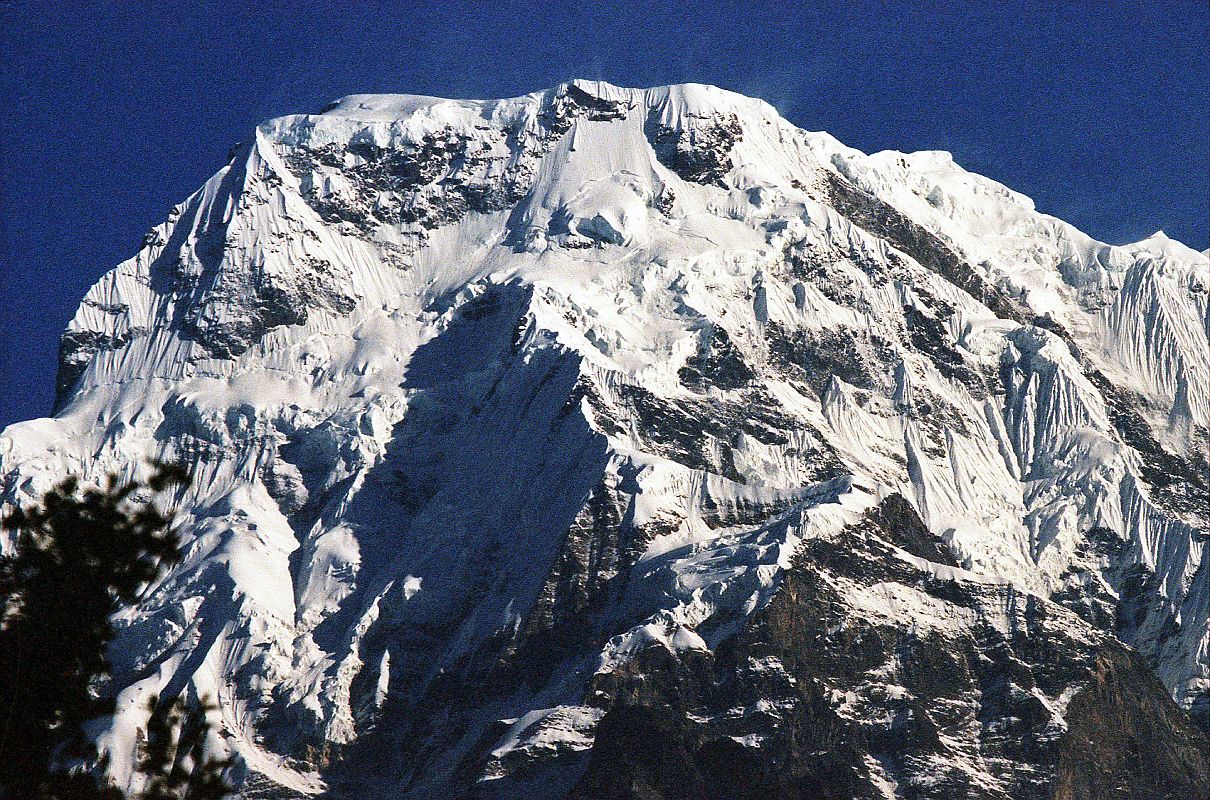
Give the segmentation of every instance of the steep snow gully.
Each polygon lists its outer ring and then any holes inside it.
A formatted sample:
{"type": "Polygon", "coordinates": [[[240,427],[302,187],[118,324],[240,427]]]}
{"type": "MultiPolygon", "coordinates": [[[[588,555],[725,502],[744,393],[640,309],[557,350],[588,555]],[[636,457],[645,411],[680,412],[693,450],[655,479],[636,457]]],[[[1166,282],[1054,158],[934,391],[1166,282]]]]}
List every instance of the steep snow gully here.
{"type": "Polygon", "coordinates": [[[118,619],[112,716],[93,728],[115,782],[129,785],[149,694],[213,697],[222,715],[211,747],[234,755],[242,797],[694,797],[1045,798],[1206,796],[1208,703],[1207,448],[1210,376],[1207,256],[1159,234],[1125,247],[1099,243],[940,152],[865,154],[787,123],[766,103],[698,84],[635,90],[579,80],[519,98],[478,102],[386,94],[344,97],[320,113],[272,119],[89,291],[63,337],[55,417],[11,425],[0,438],[3,502],[26,504],[64,475],[136,474],[153,457],[188,466],[196,481],[179,499],[185,559],[118,619]]]}

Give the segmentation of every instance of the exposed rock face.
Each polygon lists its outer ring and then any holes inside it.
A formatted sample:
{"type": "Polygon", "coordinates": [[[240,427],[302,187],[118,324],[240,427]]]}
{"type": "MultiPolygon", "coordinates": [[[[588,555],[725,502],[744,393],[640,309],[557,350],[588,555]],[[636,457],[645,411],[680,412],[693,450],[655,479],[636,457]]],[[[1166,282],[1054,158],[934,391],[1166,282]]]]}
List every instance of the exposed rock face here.
{"type": "Polygon", "coordinates": [[[1063,742],[1054,794],[1055,800],[1090,800],[1094,798],[1132,797],[1177,798],[1210,796],[1210,742],[1169,701],[1168,695],[1136,655],[1111,642],[1097,656],[1091,681],[1072,699],[1067,716],[1069,728],[1063,742]]]}
{"type": "Polygon", "coordinates": [[[594,697],[617,703],[601,720],[589,765],[572,796],[585,798],[794,797],[883,797],[889,787],[899,796],[915,798],[992,798],[1193,797],[1210,790],[1207,774],[1208,739],[1194,729],[1137,655],[1048,603],[964,576],[902,498],[894,495],[868,513],[865,520],[828,540],[812,539],[801,549],[776,596],[743,633],[723,643],[711,659],[672,659],[659,647],[639,656],[624,676],[615,672],[594,697]],[[867,618],[868,592],[904,602],[931,608],[932,614],[907,620],[867,618]]]}
{"type": "Polygon", "coordinates": [[[646,127],[647,138],[661,164],[674,172],[684,180],[702,184],[711,184],[726,188],[724,177],[734,167],[730,154],[736,142],[742,139],[743,129],[736,115],[691,115],[687,124],[675,127],[663,124],[658,109],[652,109],[646,127]]]}
{"type": "Polygon", "coordinates": [[[113,715],[95,728],[115,781],[129,784],[147,694],[208,694],[219,703],[223,722],[211,746],[232,754],[244,797],[976,798],[1205,797],[1208,640],[1206,429],[1210,406],[1206,257],[1160,235],[1120,248],[1096,242],[939,153],[866,155],[790,125],[762,102],[694,85],[636,90],[578,81],[521,98],[485,102],[370,95],[343,98],[320,114],[273,119],[89,292],[63,338],[57,416],[12,426],[0,438],[3,503],[25,503],[66,473],[92,480],[160,458],[186,465],[196,480],[180,501],[186,557],[118,621],[113,715]]]}

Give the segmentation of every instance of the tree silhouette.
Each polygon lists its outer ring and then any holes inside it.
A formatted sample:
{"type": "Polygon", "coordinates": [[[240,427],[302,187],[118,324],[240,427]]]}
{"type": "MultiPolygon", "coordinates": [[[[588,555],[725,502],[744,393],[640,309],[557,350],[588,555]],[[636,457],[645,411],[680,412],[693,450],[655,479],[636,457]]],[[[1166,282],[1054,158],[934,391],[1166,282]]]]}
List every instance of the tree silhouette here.
{"type": "MultiPolygon", "coordinates": [[[[179,561],[178,540],[170,514],[158,506],[156,500],[188,479],[182,469],[158,463],[146,482],[109,479],[103,488],[81,489],[76,478],[68,478],[50,490],[34,508],[12,510],[2,526],[15,534],[15,549],[0,559],[0,797],[8,799],[122,800],[124,793],[100,783],[92,773],[64,770],[56,765],[95,759],[95,753],[82,732],[85,721],[113,712],[113,701],[99,692],[110,667],[105,651],[116,634],[109,618],[159,575],[162,568],[179,561]]],[[[202,750],[208,729],[205,703],[189,709],[179,697],[151,714],[147,750],[138,767],[148,778],[145,800],[199,800],[222,797],[228,791],[220,775],[226,763],[204,758],[202,750]]]]}
{"type": "Polygon", "coordinates": [[[222,770],[231,762],[208,757],[205,753],[205,739],[209,731],[207,713],[217,708],[204,699],[190,706],[179,697],[165,709],[159,708],[159,698],[154,696],[148,701],[149,718],[146,743],[137,768],[150,779],[139,800],[206,800],[223,797],[230,790],[222,777],[222,770]]]}

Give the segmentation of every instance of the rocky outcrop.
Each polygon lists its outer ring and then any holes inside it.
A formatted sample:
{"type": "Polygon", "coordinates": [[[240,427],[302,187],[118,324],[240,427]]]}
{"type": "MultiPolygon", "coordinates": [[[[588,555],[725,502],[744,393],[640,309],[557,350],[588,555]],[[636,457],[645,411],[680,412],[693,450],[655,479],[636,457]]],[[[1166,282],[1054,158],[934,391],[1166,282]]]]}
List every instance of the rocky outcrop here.
{"type": "Polygon", "coordinates": [[[661,123],[654,110],[649,116],[645,126],[646,135],[659,161],[683,179],[696,183],[725,186],[724,178],[734,165],[729,154],[743,135],[743,129],[737,116],[733,115],[702,116],[692,120],[692,124],[679,128],[670,127],[661,123]]]}
{"type": "Polygon", "coordinates": [[[711,657],[692,653],[679,657],[656,645],[594,684],[593,700],[607,703],[585,773],[570,796],[580,798],[639,798],[884,797],[888,789],[905,798],[1195,798],[1205,793],[1210,746],[1148,672],[1140,657],[1047,602],[965,576],[903,498],[893,495],[835,538],[805,542],[772,602],[737,636],[722,643],[711,657]],[[920,592],[934,609],[927,619],[895,620],[893,604],[869,614],[870,592],[889,599],[920,592]]]}
{"type": "Polygon", "coordinates": [[[1138,656],[1114,643],[1107,644],[1097,656],[1089,683],[1071,699],[1067,714],[1068,730],[1062,743],[1053,797],[1057,800],[1092,800],[1096,798],[1155,798],[1159,800],[1176,800],[1210,795],[1210,739],[1191,725],[1138,656]]]}

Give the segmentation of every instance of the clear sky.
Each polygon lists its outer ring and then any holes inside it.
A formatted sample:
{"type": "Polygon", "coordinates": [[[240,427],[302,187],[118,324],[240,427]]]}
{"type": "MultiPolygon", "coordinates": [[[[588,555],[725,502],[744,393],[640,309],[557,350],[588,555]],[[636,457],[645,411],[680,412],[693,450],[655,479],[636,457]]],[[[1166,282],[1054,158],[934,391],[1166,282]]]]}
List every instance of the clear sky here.
{"type": "Polygon", "coordinates": [[[221,166],[232,143],[247,139],[256,122],[281,114],[314,111],[344,93],[399,92],[456,97],[512,97],[580,76],[632,87],[702,81],[766,99],[797,126],[829,132],[863,151],[949,149],[961,164],[1032,196],[1040,207],[1113,244],[1137,240],[1159,229],[1201,250],[1207,246],[1210,84],[1207,67],[1208,15],[1206,1],[911,3],[609,2],[205,3],[124,1],[113,4],[0,0],[0,424],[50,413],[58,336],[86,290],[103,272],[136,252],[142,234],[221,166]]]}

